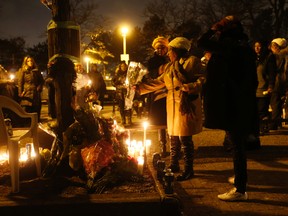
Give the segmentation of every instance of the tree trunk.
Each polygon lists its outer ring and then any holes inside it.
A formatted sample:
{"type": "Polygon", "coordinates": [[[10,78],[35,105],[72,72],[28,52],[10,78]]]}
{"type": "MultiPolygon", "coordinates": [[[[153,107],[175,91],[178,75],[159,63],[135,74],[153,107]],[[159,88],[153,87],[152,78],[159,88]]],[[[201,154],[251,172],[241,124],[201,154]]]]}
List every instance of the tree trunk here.
{"type": "Polygon", "coordinates": [[[72,85],[74,80],[72,79],[75,75],[74,64],[71,71],[71,61],[69,64],[69,60],[74,62],[78,62],[80,58],[80,35],[79,33],[80,27],[70,20],[70,0],[53,0],[51,5],[52,15],[52,19],[48,25],[48,50],[49,62],[54,62],[56,59],[55,64],[60,64],[55,67],[57,71],[53,71],[54,84],[55,88],[55,97],[57,117],[58,127],[58,135],[60,140],[63,141],[62,133],[68,128],[70,124],[74,122],[73,113],[72,103],[73,91],[72,85]],[[68,61],[63,61],[66,57],[68,61]],[[58,58],[63,60],[57,61],[58,58]]]}

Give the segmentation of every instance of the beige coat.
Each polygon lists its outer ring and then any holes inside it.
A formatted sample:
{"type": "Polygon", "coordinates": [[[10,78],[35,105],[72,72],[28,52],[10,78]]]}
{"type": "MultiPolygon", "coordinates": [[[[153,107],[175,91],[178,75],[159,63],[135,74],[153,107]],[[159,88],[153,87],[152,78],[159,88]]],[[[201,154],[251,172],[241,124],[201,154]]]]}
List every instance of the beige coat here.
{"type": "Polygon", "coordinates": [[[202,132],[202,107],[200,95],[202,85],[197,78],[201,73],[201,64],[200,59],[194,56],[190,56],[189,58],[185,59],[180,59],[179,62],[172,63],[173,62],[168,63],[162,67],[163,73],[160,77],[147,83],[143,83],[139,84],[138,89],[141,95],[149,93],[155,91],[164,87],[166,87],[168,91],[167,98],[167,124],[168,134],[171,136],[190,136],[202,132]],[[193,115],[181,114],[179,110],[181,98],[181,87],[184,82],[189,84],[189,93],[197,94],[198,98],[190,102],[192,107],[193,105],[195,108],[192,114],[193,115]],[[179,71],[179,63],[183,66],[184,71],[181,72],[185,74],[185,78],[179,71]]]}

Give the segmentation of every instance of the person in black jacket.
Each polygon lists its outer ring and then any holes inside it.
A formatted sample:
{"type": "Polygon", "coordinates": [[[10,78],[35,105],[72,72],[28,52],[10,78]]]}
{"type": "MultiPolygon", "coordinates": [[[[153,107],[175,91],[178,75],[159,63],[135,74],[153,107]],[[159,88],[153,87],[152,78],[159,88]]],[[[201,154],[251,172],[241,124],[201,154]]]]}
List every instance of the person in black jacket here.
{"type": "Polygon", "coordinates": [[[197,41],[199,47],[205,50],[212,52],[212,56],[207,65],[207,73],[204,97],[204,108],[205,118],[204,127],[214,129],[221,129],[229,132],[233,147],[233,161],[235,178],[234,181],[235,188],[226,193],[218,195],[218,199],[226,201],[235,201],[246,200],[248,197],[246,192],[247,176],[247,166],[246,151],[245,147],[249,134],[253,133],[259,128],[258,121],[258,117],[256,99],[257,80],[256,67],[256,54],[248,42],[248,37],[244,32],[241,22],[233,16],[228,16],[216,23],[206,32],[197,41]]]}
{"type": "Polygon", "coordinates": [[[91,87],[90,91],[96,93],[98,101],[99,101],[103,109],[104,106],[104,101],[103,103],[104,97],[104,95],[106,91],[106,84],[102,75],[100,71],[98,71],[97,66],[97,64],[93,64],[92,63],[91,68],[88,74],[88,75],[91,81],[91,87]]]}
{"type": "Polygon", "coordinates": [[[269,131],[268,122],[270,116],[269,109],[271,94],[274,88],[277,72],[276,58],[274,54],[268,49],[268,45],[261,41],[256,41],[254,44],[254,49],[257,56],[256,62],[257,70],[257,74],[258,84],[256,94],[258,110],[260,125],[260,134],[263,134],[269,131]]]}
{"type": "Polygon", "coordinates": [[[25,56],[21,67],[18,71],[17,73],[18,83],[18,93],[20,100],[20,104],[26,112],[32,113],[33,112],[37,112],[39,121],[40,121],[41,109],[42,105],[41,100],[41,93],[43,89],[44,82],[44,78],[39,70],[33,57],[29,56],[25,56]]]}
{"type": "MultiPolygon", "coordinates": [[[[161,157],[165,157],[169,155],[167,151],[167,140],[168,136],[166,130],[167,125],[166,98],[167,92],[165,87],[155,92],[151,93],[147,96],[148,100],[148,105],[149,113],[148,111],[149,120],[151,125],[155,125],[161,127],[158,131],[158,137],[160,144],[161,157]]],[[[154,49],[154,55],[148,60],[148,64],[147,68],[149,72],[145,78],[148,79],[155,79],[162,74],[159,73],[159,67],[167,63],[169,59],[167,55],[168,47],[168,43],[169,43],[168,39],[162,36],[159,36],[153,40],[152,45],[154,49]]]]}
{"type": "Polygon", "coordinates": [[[283,107],[283,98],[287,97],[288,93],[288,63],[287,46],[287,42],[285,38],[276,38],[271,41],[270,47],[272,52],[276,57],[277,72],[275,84],[274,88],[271,94],[271,98],[270,103],[272,110],[271,122],[269,128],[271,130],[277,130],[277,129],[282,127],[282,119],[283,115],[282,111],[283,107]]]}
{"type": "Polygon", "coordinates": [[[116,93],[115,98],[118,104],[119,110],[121,117],[123,126],[124,125],[126,125],[126,116],[128,116],[128,124],[131,125],[132,123],[132,109],[126,110],[125,109],[125,98],[127,94],[127,86],[125,82],[126,81],[128,66],[125,61],[121,61],[121,62],[116,68],[114,77],[112,79],[112,83],[116,88],[116,93]]]}

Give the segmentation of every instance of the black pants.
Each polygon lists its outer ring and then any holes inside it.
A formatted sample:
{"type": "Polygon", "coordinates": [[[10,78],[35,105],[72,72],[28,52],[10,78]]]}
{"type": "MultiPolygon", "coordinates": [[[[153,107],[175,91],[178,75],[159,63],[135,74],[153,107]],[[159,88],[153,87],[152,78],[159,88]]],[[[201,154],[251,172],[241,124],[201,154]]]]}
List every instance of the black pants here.
{"type": "Polygon", "coordinates": [[[276,91],[272,93],[270,102],[271,104],[272,111],[271,122],[271,129],[277,129],[278,126],[281,126],[282,110],[282,106],[283,102],[281,98],[284,96],[285,96],[285,92],[280,91],[276,91]]]}
{"type": "Polygon", "coordinates": [[[258,110],[259,120],[261,121],[264,117],[268,117],[270,113],[269,112],[270,97],[257,97],[257,104],[258,110]]]}
{"type": "Polygon", "coordinates": [[[243,132],[235,131],[231,131],[229,132],[233,147],[233,159],[234,173],[235,177],[234,184],[237,189],[237,192],[243,193],[246,192],[247,176],[247,163],[246,152],[245,148],[248,136],[248,134],[243,132]]]}

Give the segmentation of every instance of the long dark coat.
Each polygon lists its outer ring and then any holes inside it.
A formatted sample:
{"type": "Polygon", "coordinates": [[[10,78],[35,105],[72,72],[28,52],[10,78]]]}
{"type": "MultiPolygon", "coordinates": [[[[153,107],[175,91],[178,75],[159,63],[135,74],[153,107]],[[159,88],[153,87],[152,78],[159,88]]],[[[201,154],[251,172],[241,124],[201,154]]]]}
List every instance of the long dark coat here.
{"type": "MultiPolygon", "coordinates": [[[[150,124],[160,126],[166,126],[167,124],[166,100],[167,93],[166,87],[163,88],[147,95],[148,100],[149,118],[150,124]]],[[[147,68],[149,72],[146,78],[147,79],[152,78],[150,79],[155,79],[160,76],[159,69],[161,65],[163,65],[169,61],[169,58],[166,56],[161,56],[155,53],[153,57],[149,59],[147,66],[147,68]]]]}
{"type": "Polygon", "coordinates": [[[204,94],[204,109],[205,119],[204,126],[208,128],[217,129],[221,129],[229,131],[235,131],[240,130],[243,132],[253,133],[258,129],[257,118],[256,91],[257,85],[256,63],[255,65],[256,56],[254,50],[251,48],[246,40],[236,40],[229,38],[221,40],[217,40],[213,39],[214,31],[210,30],[202,35],[198,42],[198,46],[204,49],[212,52],[212,56],[207,66],[207,77],[204,94]]]}
{"type": "Polygon", "coordinates": [[[20,68],[18,72],[18,91],[19,95],[23,94],[20,103],[23,106],[27,106],[36,107],[41,106],[41,93],[44,82],[43,76],[42,76],[41,72],[37,69],[26,69],[20,68]]]}

